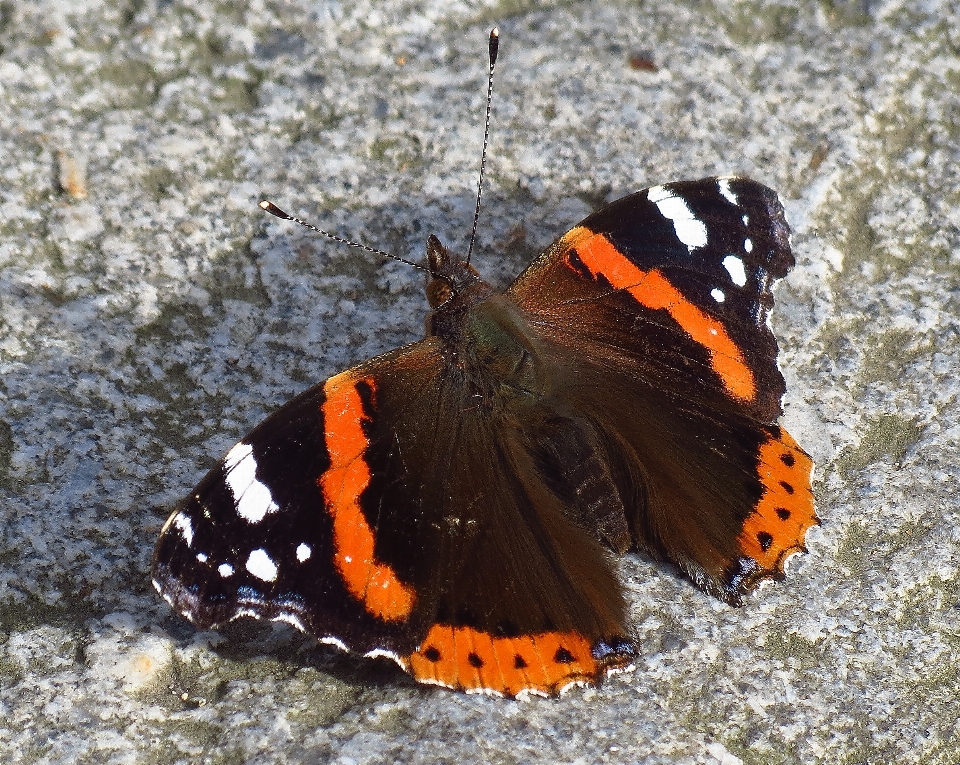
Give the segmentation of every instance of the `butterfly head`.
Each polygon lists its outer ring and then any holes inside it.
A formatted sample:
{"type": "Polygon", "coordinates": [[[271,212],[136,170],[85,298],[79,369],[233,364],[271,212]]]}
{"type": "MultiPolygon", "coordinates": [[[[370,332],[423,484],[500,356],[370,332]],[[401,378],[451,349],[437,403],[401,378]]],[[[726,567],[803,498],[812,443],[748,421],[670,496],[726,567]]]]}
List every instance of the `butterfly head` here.
{"type": "Polygon", "coordinates": [[[436,236],[430,235],[427,244],[428,269],[430,275],[426,290],[429,303],[432,309],[437,309],[450,303],[455,304],[461,302],[471,304],[489,293],[490,289],[483,281],[477,271],[465,261],[457,258],[444,246],[436,236]]]}

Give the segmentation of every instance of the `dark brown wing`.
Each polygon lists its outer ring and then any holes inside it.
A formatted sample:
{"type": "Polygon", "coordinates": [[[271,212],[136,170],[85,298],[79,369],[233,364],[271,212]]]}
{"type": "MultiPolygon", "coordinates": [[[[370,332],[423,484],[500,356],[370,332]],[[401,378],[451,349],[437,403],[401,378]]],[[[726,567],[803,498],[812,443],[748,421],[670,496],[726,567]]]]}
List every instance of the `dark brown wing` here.
{"type": "Polygon", "coordinates": [[[431,338],[351,369],[300,395],[244,438],[175,511],[161,533],[154,559],[154,584],[171,605],[200,627],[214,627],[241,616],[285,621],[322,640],[365,654],[389,655],[421,681],[511,695],[526,692],[551,693],[573,682],[593,680],[629,660],[633,649],[623,637],[625,607],[606,552],[569,519],[559,499],[533,480],[523,433],[477,399],[440,339],[431,338]]]}
{"type": "Polygon", "coordinates": [[[781,413],[780,402],[785,386],[776,362],[777,343],[766,321],[773,302],[771,285],[795,264],[789,246],[789,230],[776,194],[760,184],[743,178],[711,178],[656,187],[624,197],[595,212],[554,244],[518,278],[507,294],[533,315],[545,322],[544,331],[563,324],[559,333],[566,341],[595,348],[614,365],[643,368],[645,377],[678,395],[717,407],[730,400],[737,409],[762,422],[772,422],[781,413]]]}
{"type": "Polygon", "coordinates": [[[782,578],[785,558],[802,549],[806,529],[817,522],[810,485],[811,460],[785,431],[775,425],[785,384],[776,363],[777,344],[767,323],[772,283],[793,265],[782,207],[772,191],[748,179],[711,179],[651,188],[605,206],[559,240],[518,279],[507,293],[526,312],[532,333],[542,341],[542,355],[564,361],[557,378],[558,393],[572,409],[584,413],[606,437],[622,495],[635,498],[630,522],[635,544],[676,561],[700,587],[734,604],[763,578],[782,578]]]}

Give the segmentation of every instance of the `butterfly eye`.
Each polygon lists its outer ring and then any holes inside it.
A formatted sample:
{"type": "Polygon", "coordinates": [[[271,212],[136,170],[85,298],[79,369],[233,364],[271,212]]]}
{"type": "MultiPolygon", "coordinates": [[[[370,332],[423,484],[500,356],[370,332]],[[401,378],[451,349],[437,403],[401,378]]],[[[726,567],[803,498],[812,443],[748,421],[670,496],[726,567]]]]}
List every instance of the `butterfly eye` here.
{"type": "Polygon", "coordinates": [[[426,291],[429,304],[432,308],[436,308],[450,300],[454,294],[451,286],[445,279],[439,278],[435,278],[428,283],[426,291]]]}

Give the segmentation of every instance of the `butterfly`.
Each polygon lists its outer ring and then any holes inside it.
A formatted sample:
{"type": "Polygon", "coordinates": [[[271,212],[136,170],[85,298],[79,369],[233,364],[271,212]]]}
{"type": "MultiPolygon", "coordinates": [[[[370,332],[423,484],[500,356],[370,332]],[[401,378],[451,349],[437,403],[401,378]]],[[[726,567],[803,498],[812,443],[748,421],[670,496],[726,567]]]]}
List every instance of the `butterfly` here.
{"type": "Polygon", "coordinates": [[[735,606],[764,579],[783,579],[786,558],[803,550],[806,531],[818,522],[810,485],[812,460],[778,422],[785,385],[777,364],[777,343],[767,323],[774,283],[794,265],[783,208],[773,190],[744,177],[715,177],[650,187],[601,207],[547,248],[504,292],[498,292],[432,235],[427,241],[427,337],[359,364],[298,395],[244,437],[174,510],[159,535],[153,562],[153,585],[172,607],[199,628],[215,628],[245,616],[288,623],[319,641],[368,656],[388,656],[420,682],[506,696],[553,693],[632,667],[640,650],[631,638],[627,599],[615,569],[615,557],[636,549],[675,565],[700,589],[735,606]]]}

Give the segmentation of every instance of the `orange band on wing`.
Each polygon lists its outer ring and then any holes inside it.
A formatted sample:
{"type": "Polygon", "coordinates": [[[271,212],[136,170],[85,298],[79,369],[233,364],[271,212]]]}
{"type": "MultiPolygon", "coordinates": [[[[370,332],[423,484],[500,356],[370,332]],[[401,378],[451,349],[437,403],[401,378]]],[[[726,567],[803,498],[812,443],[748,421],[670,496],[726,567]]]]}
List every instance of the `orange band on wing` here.
{"type": "Polygon", "coordinates": [[[577,632],[562,633],[550,632],[514,637],[494,637],[488,633],[470,628],[436,624],[431,628],[418,650],[409,657],[411,674],[419,681],[465,690],[488,691],[512,697],[523,691],[552,695],[573,682],[594,682],[602,672],[610,668],[594,659],[589,641],[577,632]]]}
{"type": "Polygon", "coordinates": [[[772,436],[759,447],[758,473],[763,486],[763,493],[754,510],[745,521],[738,539],[742,552],[755,560],[766,570],[782,574],[784,561],[790,553],[805,551],[804,538],[807,530],[820,522],[814,511],[814,500],[810,485],[812,460],[785,430],[779,429],[779,438],[772,436]]]}
{"type": "Polygon", "coordinates": [[[709,351],[711,366],[732,396],[744,401],[752,401],[756,395],[755,377],[745,362],[741,352],[720,321],[711,317],[691,302],[657,269],[644,271],[627,259],[606,237],[577,226],[562,239],[562,246],[575,249],[580,259],[594,276],[603,275],[615,289],[627,291],[642,305],[648,308],[665,310],[690,337],[709,351]]]}
{"type": "MultiPolygon", "coordinates": [[[[352,596],[362,602],[367,611],[382,620],[393,621],[405,619],[411,613],[415,599],[413,589],[401,583],[391,567],[376,561],[374,551],[374,533],[361,509],[360,496],[369,483],[371,475],[363,454],[369,445],[361,424],[366,417],[356,384],[357,380],[349,373],[343,373],[327,380],[324,386],[325,400],[322,406],[325,428],[325,441],[331,464],[318,480],[327,509],[333,520],[334,563],[352,596]]],[[[366,379],[368,385],[374,389],[374,380],[366,379]]]]}

